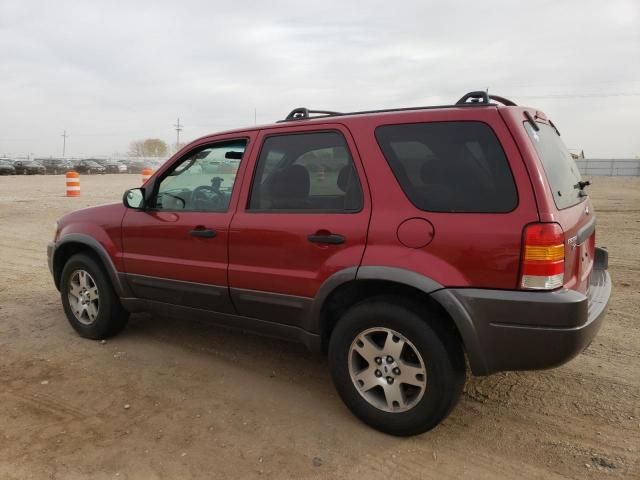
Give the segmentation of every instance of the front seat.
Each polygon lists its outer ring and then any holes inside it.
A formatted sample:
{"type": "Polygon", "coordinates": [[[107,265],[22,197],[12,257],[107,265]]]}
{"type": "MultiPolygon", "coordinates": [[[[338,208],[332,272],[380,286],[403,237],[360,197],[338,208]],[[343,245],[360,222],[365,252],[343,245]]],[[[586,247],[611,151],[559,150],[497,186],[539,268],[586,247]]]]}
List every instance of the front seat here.
{"type": "Polygon", "coordinates": [[[285,210],[292,209],[309,209],[311,206],[309,199],[310,185],[310,177],[309,173],[305,167],[301,165],[291,165],[277,174],[271,186],[272,208],[285,210]]]}

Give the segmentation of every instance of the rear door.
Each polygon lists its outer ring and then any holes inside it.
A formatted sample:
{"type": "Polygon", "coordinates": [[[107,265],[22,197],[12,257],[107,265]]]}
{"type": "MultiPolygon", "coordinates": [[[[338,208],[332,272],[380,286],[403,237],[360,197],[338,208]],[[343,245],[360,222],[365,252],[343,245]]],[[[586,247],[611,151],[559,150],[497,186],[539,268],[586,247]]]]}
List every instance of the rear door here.
{"type": "Polygon", "coordinates": [[[544,170],[553,202],[554,217],[565,231],[565,287],[584,293],[588,290],[590,275],[594,264],[595,246],[595,217],[591,203],[577,166],[555,127],[547,121],[536,121],[537,131],[529,121],[524,123],[525,130],[537,154],[540,166],[544,170]]]}
{"type": "Polygon", "coordinates": [[[342,125],[328,124],[312,129],[304,127],[275,128],[261,131],[256,143],[259,147],[251,180],[244,182],[242,200],[232,221],[229,239],[229,281],[232,300],[239,313],[251,317],[292,325],[301,325],[311,301],[324,281],[335,272],[352,267],[351,274],[354,278],[364,252],[370,212],[370,200],[360,161],[349,132],[342,125]]]}

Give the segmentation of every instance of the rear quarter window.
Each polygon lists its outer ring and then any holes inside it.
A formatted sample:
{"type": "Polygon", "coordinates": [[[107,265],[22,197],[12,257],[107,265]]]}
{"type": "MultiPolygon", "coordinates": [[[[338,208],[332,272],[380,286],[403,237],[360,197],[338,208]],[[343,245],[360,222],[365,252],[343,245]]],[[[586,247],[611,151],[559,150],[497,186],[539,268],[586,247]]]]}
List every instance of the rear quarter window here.
{"type": "Polygon", "coordinates": [[[541,162],[551,189],[556,207],[560,210],[573,206],[581,202],[582,198],[580,194],[579,183],[582,179],[578,168],[570,153],[561,138],[551,126],[543,123],[536,123],[540,130],[536,131],[527,121],[524,126],[541,162]]]}
{"type": "Polygon", "coordinates": [[[403,191],[412,203],[421,210],[437,212],[498,213],[510,212],[518,205],[517,191],[507,159],[496,135],[489,126],[481,122],[467,121],[463,122],[437,122],[380,126],[376,130],[376,138],[383,153],[403,191]]]}

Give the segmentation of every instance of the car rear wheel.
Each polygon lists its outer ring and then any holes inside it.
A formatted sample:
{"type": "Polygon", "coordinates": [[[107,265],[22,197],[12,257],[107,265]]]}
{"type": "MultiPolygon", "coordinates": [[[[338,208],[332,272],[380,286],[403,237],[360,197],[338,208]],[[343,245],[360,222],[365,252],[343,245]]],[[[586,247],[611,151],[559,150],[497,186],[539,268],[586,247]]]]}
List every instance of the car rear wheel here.
{"type": "Polygon", "coordinates": [[[443,317],[405,299],[392,297],[381,297],[356,304],[345,313],[332,333],[329,346],[329,362],[334,383],[340,396],[353,413],[367,424],[385,433],[402,436],[415,435],[432,429],[446,417],[457,403],[463,388],[465,379],[465,362],[461,344],[456,334],[443,317]]]}
{"type": "Polygon", "coordinates": [[[105,272],[95,259],[88,255],[80,253],[73,256],[68,260],[63,269],[61,278],[60,289],[63,307],[68,320],[72,326],[80,336],[92,339],[103,339],[117,334],[125,327],[128,320],[128,313],[123,309],[115,292],[105,272]]]}

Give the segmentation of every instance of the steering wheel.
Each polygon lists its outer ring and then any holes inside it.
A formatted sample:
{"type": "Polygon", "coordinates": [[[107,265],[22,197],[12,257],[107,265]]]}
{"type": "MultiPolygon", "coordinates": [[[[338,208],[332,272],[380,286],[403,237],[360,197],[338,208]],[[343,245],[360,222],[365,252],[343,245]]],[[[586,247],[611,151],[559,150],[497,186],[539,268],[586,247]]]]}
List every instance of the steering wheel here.
{"type": "Polygon", "coordinates": [[[221,194],[215,190],[212,186],[206,185],[197,186],[193,191],[192,196],[193,207],[197,210],[215,210],[221,207],[224,200],[221,194]]]}

